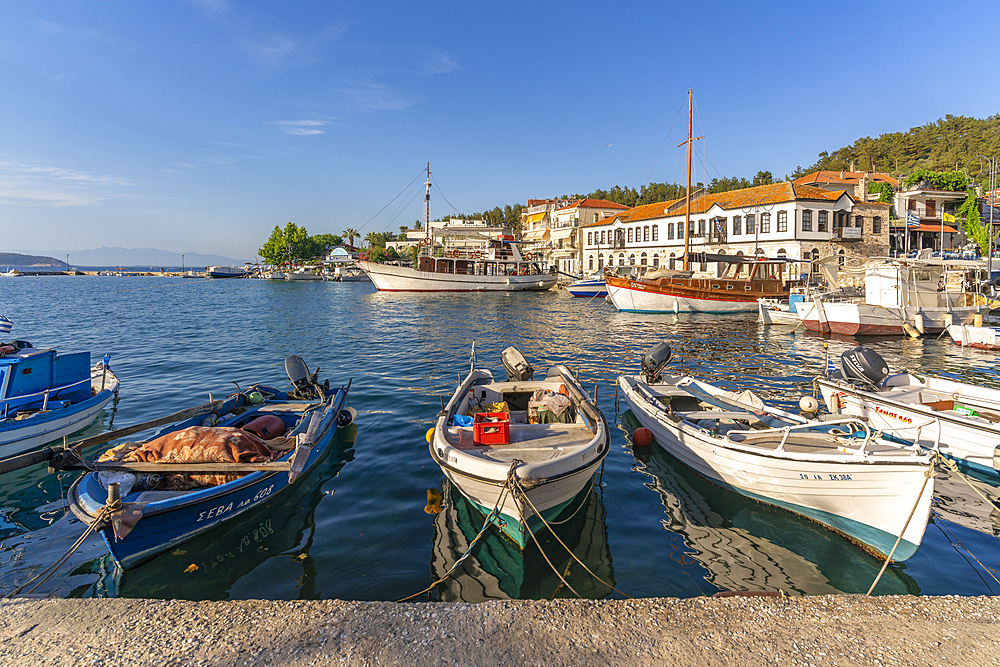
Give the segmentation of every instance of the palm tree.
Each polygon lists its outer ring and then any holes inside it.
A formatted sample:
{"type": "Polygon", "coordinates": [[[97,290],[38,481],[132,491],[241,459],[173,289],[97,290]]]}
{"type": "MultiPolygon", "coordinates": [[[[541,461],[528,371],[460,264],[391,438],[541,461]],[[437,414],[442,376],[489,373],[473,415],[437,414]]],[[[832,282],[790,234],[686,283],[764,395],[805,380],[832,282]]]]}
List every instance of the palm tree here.
{"type": "Polygon", "coordinates": [[[354,247],[353,241],[356,236],[360,236],[360,233],[356,229],[350,228],[346,228],[341,234],[341,236],[347,237],[349,246],[354,247]]]}
{"type": "Polygon", "coordinates": [[[382,237],[378,232],[369,232],[363,240],[368,244],[369,248],[375,247],[377,245],[381,245],[382,237]]]}

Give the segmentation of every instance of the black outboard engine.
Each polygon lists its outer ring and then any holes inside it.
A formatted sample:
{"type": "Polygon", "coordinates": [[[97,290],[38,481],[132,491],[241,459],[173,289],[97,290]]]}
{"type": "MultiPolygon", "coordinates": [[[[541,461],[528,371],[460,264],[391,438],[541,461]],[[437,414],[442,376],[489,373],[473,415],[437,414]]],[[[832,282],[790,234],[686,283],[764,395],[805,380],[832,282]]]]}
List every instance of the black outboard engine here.
{"type": "Polygon", "coordinates": [[[325,381],[323,385],[318,384],[318,368],[316,372],[310,373],[305,363],[299,355],[291,355],[285,359],[285,366],[286,372],[294,388],[288,395],[292,400],[312,400],[321,396],[329,390],[329,380],[325,381]]]}
{"type": "Polygon", "coordinates": [[[641,363],[642,374],[645,382],[648,384],[655,384],[662,381],[662,369],[669,363],[672,353],[671,349],[668,344],[661,342],[652,347],[643,357],[641,363]]]}
{"type": "Polygon", "coordinates": [[[841,355],[841,368],[844,378],[849,381],[863,383],[877,388],[889,374],[889,369],[884,359],[873,350],[862,346],[858,346],[848,350],[841,355]]]}
{"type": "Polygon", "coordinates": [[[505,349],[501,354],[501,362],[507,373],[508,377],[508,381],[520,381],[531,380],[533,377],[534,370],[519,351],[516,347],[511,346],[505,349]]]}

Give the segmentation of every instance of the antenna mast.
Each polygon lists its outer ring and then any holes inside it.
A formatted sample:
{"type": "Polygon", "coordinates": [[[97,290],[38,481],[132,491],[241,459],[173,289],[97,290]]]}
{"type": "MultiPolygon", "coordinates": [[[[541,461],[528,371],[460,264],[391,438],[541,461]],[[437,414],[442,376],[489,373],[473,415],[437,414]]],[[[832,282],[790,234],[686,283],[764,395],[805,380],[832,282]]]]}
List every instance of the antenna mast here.
{"type": "Polygon", "coordinates": [[[430,237],[430,221],[429,217],[430,205],[430,176],[429,161],[428,161],[426,170],[425,191],[425,237],[429,239],[430,237]]]}

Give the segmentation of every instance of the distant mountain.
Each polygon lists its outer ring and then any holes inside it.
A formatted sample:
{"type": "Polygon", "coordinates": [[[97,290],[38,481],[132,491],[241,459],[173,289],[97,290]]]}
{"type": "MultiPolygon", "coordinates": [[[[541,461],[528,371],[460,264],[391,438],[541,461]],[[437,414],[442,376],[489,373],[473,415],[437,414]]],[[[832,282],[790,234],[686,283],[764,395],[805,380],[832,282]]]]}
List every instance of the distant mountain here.
{"type": "MultiPolygon", "coordinates": [[[[68,255],[71,267],[82,267],[93,266],[98,267],[121,266],[179,267],[183,266],[193,268],[217,265],[241,265],[249,261],[245,259],[240,260],[217,255],[194,253],[178,253],[151,248],[131,249],[116,247],[103,247],[95,249],[60,251],[45,251],[60,258],[68,255]]],[[[65,266],[65,261],[51,260],[61,266],[65,266]]]]}
{"type": "Polygon", "coordinates": [[[14,253],[0,252],[0,267],[37,267],[41,268],[48,267],[65,268],[65,263],[52,257],[14,253]]]}

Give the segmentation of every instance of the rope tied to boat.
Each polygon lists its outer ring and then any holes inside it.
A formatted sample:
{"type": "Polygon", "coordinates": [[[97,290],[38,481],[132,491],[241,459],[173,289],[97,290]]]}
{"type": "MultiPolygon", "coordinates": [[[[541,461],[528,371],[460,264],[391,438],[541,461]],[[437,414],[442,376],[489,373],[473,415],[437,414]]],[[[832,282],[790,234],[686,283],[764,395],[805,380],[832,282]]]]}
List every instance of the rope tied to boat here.
{"type": "Polygon", "coordinates": [[[507,495],[511,490],[511,481],[513,472],[517,465],[524,462],[516,459],[512,462],[505,481],[493,510],[487,515],[480,531],[470,543],[466,550],[446,573],[428,587],[421,591],[396,601],[404,602],[430,592],[437,586],[447,580],[471,554],[474,547],[489,528],[492,522],[500,517],[500,509],[503,505],[507,495]]]}
{"type": "Polygon", "coordinates": [[[903,527],[892,548],[886,558],[880,571],[865,595],[869,597],[887,568],[903,536],[911,521],[920,502],[929,481],[936,476],[934,469],[935,460],[940,456],[935,452],[932,457],[929,465],[927,469],[924,473],[924,481],[919,492],[915,503],[909,514],[903,527]]]}

